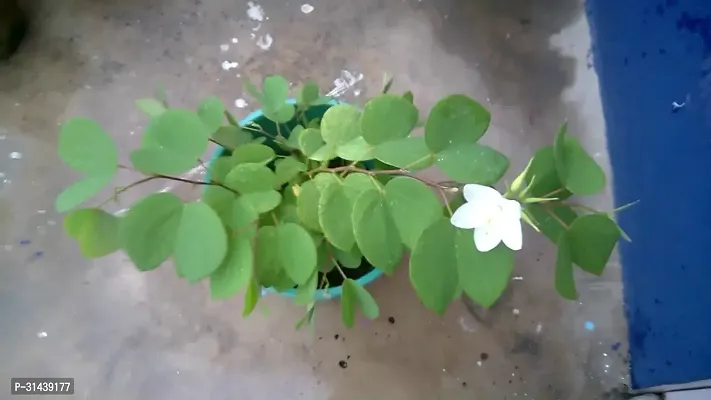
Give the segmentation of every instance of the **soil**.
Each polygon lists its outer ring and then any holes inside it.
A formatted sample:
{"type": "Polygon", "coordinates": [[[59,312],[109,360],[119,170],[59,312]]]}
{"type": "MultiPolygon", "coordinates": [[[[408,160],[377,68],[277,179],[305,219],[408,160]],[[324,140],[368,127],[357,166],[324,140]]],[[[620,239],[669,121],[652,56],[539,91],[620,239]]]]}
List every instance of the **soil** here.
{"type": "MultiPolygon", "coordinates": [[[[375,268],[364,258],[363,258],[359,267],[354,269],[344,267],[339,265],[341,269],[348,278],[355,280],[365,275],[373,270],[375,268]]],[[[341,286],[344,280],[342,275],[338,271],[336,268],[334,268],[326,274],[329,283],[329,287],[334,287],[341,286]]],[[[321,281],[323,277],[323,273],[319,272],[318,282],[322,282],[321,281]]]]}

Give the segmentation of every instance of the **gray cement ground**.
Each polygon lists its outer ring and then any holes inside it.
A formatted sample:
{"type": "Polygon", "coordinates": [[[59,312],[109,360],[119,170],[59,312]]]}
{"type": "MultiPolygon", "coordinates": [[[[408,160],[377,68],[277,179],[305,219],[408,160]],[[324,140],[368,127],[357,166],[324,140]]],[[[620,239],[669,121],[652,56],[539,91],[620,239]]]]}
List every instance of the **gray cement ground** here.
{"type": "MultiPolygon", "coordinates": [[[[573,0],[308,0],[315,10],[305,15],[300,1],[262,0],[265,18],[261,24],[247,17],[248,6],[244,0],[122,0],[27,1],[35,23],[19,54],[0,69],[0,325],[2,329],[0,380],[21,376],[75,376],[77,399],[309,399],[318,400],[595,399],[626,381],[626,346],[618,263],[613,261],[602,279],[579,275],[580,302],[563,301],[553,292],[554,247],[528,230],[508,295],[492,309],[475,317],[462,302],[456,302],[442,319],[423,309],[408,284],[406,268],[373,284],[372,291],[381,304],[382,318],[342,329],[337,302],[321,305],[314,332],[292,330],[298,316],[290,304],[276,296],[266,299],[267,309],[243,321],[239,299],[212,303],[204,285],[189,286],[167,268],[142,275],[121,254],[90,262],[83,260],[73,242],[62,233],[61,218],[51,208],[61,186],[75,177],[55,157],[57,125],[68,117],[80,115],[96,118],[109,129],[124,152],[136,143],[146,120],[132,105],[135,98],[150,95],[158,84],[165,85],[172,104],[194,107],[200,98],[213,93],[232,106],[237,98],[246,98],[239,75],[256,79],[277,72],[298,83],[310,77],[329,89],[341,75],[364,76],[342,95],[355,104],[379,90],[383,71],[396,75],[396,91],[413,90],[418,105],[428,110],[440,96],[455,92],[470,94],[491,108],[494,121],[484,141],[512,156],[512,171],[519,171],[538,146],[549,143],[561,121],[566,120],[602,165],[607,163],[596,76],[590,67],[588,30],[581,4],[573,0]],[[227,72],[220,65],[226,60],[240,65],[227,72]]],[[[592,201],[601,208],[610,206],[609,193],[592,201]]],[[[135,189],[129,196],[136,198],[162,186],[135,189]]],[[[199,193],[190,187],[169,188],[195,198],[199,193]]],[[[236,115],[245,116],[250,108],[231,108],[236,115]]],[[[130,182],[136,177],[121,175],[120,182],[130,182]]]]}

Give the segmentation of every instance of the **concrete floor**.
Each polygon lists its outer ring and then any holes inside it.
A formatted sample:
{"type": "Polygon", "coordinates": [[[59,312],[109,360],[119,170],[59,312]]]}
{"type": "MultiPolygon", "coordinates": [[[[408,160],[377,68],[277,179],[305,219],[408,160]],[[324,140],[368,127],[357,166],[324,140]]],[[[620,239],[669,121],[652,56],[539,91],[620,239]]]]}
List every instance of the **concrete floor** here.
{"type": "MultiPolygon", "coordinates": [[[[194,107],[200,98],[213,93],[230,105],[244,96],[238,73],[256,79],[277,72],[298,83],[310,77],[329,89],[344,72],[363,78],[341,96],[355,104],[379,90],[384,71],[396,75],[395,90],[413,90],[417,104],[428,110],[439,97],[455,91],[472,95],[491,108],[494,120],[485,141],[512,156],[512,171],[520,171],[538,145],[550,143],[559,124],[565,119],[603,166],[607,163],[596,76],[590,67],[588,30],[580,2],[569,0],[310,0],[314,12],[303,14],[300,1],[262,0],[266,18],[261,24],[248,18],[246,1],[213,0],[106,0],[26,1],[36,23],[18,55],[0,69],[0,317],[2,329],[0,379],[23,376],[68,376],[76,378],[77,399],[310,399],[315,400],[598,399],[627,381],[626,346],[618,263],[613,261],[603,279],[579,275],[580,303],[561,300],[553,291],[554,247],[528,231],[509,292],[492,310],[474,315],[459,301],[441,319],[421,307],[407,280],[406,268],[371,285],[383,317],[348,330],[341,326],[338,302],[326,303],[319,307],[315,329],[295,332],[292,327],[300,315],[278,295],[267,298],[262,312],[242,320],[240,299],[212,303],[204,284],[190,287],[167,268],[141,275],[120,255],[90,262],[82,259],[74,243],[61,232],[61,217],[51,209],[61,185],[74,178],[55,156],[57,124],[70,116],[83,115],[98,119],[114,135],[124,155],[136,143],[146,120],[132,105],[135,98],[150,95],[158,84],[164,84],[172,104],[194,107]],[[266,51],[256,44],[269,34],[274,41],[266,51]],[[222,61],[239,62],[229,73],[221,68],[222,61]]],[[[192,187],[168,187],[189,197],[199,195],[192,187]]],[[[129,192],[133,198],[161,188],[156,185],[129,192]]],[[[610,207],[609,193],[592,200],[599,207],[610,207]]],[[[243,117],[250,109],[232,107],[235,114],[243,117]]],[[[121,184],[136,177],[121,175],[121,184]]]]}

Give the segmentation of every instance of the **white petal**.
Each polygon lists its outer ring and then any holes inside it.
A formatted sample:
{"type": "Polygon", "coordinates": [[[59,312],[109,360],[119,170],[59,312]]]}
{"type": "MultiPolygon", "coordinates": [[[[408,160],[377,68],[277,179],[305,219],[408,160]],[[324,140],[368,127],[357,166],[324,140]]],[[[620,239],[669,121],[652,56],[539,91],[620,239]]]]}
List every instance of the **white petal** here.
{"type": "Polygon", "coordinates": [[[522,228],[520,219],[507,219],[500,222],[501,224],[499,227],[501,235],[502,240],[506,246],[512,250],[517,251],[522,248],[522,228]]]}
{"type": "Polygon", "coordinates": [[[463,188],[463,195],[467,202],[474,203],[478,205],[481,204],[498,203],[502,196],[499,192],[494,189],[490,187],[477,184],[466,184],[463,188]]]}
{"type": "Polygon", "coordinates": [[[502,199],[500,204],[502,208],[502,218],[509,219],[520,220],[522,211],[521,206],[519,202],[515,200],[506,199],[502,199]]]}
{"type": "Polygon", "coordinates": [[[485,225],[488,219],[487,209],[483,207],[477,207],[470,203],[465,203],[456,210],[450,220],[451,224],[458,228],[467,229],[473,229],[485,225]]]}
{"type": "Polygon", "coordinates": [[[475,229],[474,236],[474,242],[477,249],[481,252],[487,252],[493,249],[498,246],[501,241],[501,236],[499,231],[496,226],[492,225],[487,225],[487,226],[475,229]]]}

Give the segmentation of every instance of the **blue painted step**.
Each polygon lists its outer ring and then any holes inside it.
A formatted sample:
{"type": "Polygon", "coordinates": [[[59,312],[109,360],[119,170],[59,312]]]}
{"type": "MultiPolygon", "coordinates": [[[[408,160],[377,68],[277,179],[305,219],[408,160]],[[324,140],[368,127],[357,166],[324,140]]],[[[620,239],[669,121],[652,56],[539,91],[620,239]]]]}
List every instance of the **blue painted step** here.
{"type": "Polygon", "coordinates": [[[587,7],[593,41],[594,62],[599,78],[607,129],[607,138],[614,174],[616,203],[620,205],[639,199],[640,203],[619,215],[619,222],[634,242],[620,244],[629,333],[632,381],[635,388],[684,383],[711,378],[711,12],[711,0],[588,0],[587,7]]]}

